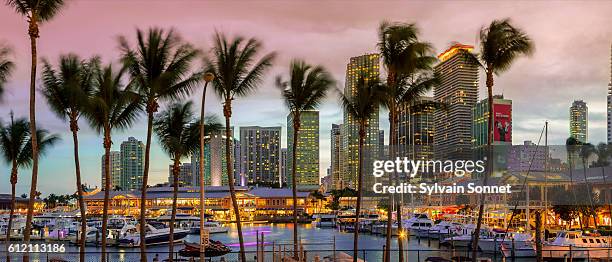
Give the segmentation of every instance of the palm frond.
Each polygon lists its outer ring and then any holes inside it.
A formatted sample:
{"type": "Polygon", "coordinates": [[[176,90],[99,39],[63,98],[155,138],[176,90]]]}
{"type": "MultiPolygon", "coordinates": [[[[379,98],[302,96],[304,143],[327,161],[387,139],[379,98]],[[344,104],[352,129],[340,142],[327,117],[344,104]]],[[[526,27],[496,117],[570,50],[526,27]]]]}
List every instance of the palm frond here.
{"type": "Polygon", "coordinates": [[[488,27],[481,29],[480,33],[481,51],[480,57],[485,65],[497,75],[508,70],[517,57],[524,55],[531,55],[535,48],[533,42],[527,34],[520,29],[513,26],[509,18],[492,21],[488,27]]]}
{"type": "Polygon", "coordinates": [[[14,62],[9,59],[9,57],[12,53],[12,50],[7,46],[0,46],[0,103],[2,100],[5,84],[8,80],[8,79],[14,70],[15,66],[14,62]]]}
{"type": "Polygon", "coordinates": [[[65,3],[63,0],[7,0],[7,5],[14,8],[16,12],[22,15],[29,17],[32,13],[36,13],[39,20],[41,22],[47,21],[53,18],[61,9],[65,3]]]}
{"type": "MultiPolygon", "coordinates": [[[[42,129],[37,129],[36,131],[38,142],[39,156],[44,156],[50,148],[61,140],[59,136],[54,134],[50,134],[48,130],[42,129]]],[[[17,160],[17,165],[20,167],[30,167],[32,163],[32,141],[30,137],[27,142],[19,153],[17,160]]]]}
{"type": "Polygon", "coordinates": [[[8,164],[14,161],[18,160],[20,154],[28,140],[30,132],[29,127],[29,122],[24,118],[20,118],[15,120],[11,118],[11,122],[5,126],[0,123],[0,153],[2,154],[4,161],[8,164]]]}
{"type": "Polygon", "coordinates": [[[302,111],[315,109],[325,97],[328,91],[335,83],[331,75],[326,69],[321,66],[311,66],[301,60],[293,60],[290,65],[290,73],[289,80],[284,81],[280,75],[276,79],[276,85],[280,90],[284,99],[285,103],[291,111],[302,111]]]}

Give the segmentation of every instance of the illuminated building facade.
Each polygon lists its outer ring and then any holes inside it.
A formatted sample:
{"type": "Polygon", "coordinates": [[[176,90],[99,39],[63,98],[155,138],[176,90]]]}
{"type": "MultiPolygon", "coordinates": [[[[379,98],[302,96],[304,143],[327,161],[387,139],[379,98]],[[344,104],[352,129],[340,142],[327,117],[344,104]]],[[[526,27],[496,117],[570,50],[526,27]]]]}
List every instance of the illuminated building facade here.
{"type": "Polygon", "coordinates": [[[331,146],[330,144],[331,154],[330,176],[332,188],[329,189],[342,189],[344,184],[341,177],[342,172],[341,167],[341,157],[342,153],[341,146],[342,148],[341,138],[342,124],[332,124],[332,127],[330,136],[331,146]]]}
{"type": "Polygon", "coordinates": [[[450,160],[471,159],[472,155],[472,110],[478,99],[478,66],[468,61],[462,52],[471,52],[474,46],[459,44],[457,43],[438,56],[440,62],[435,67],[435,72],[440,76],[440,83],[434,87],[434,101],[446,104],[446,110],[437,110],[434,115],[435,127],[434,137],[435,153],[436,159],[450,160]]]}
{"type": "Polygon", "coordinates": [[[610,66],[610,81],[608,85],[607,102],[607,140],[608,144],[612,144],[612,43],[611,45],[610,66]]]}
{"type": "Polygon", "coordinates": [[[570,115],[570,126],[569,128],[570,136],[583,143],[588,143],[588,108],[586,103],[582,100],[575,100],[572,104],[569,111],[570,115]]]}
{"type": "MultiPolygon", "coordinates": [[[[507,145],[512,144],[512,100],[504,99],[503,95],[495,95],[493,98],[494,122],[493,131],[494,129],[494,134],[493,145],[507,145]]],[[[473,109],[473,138],[475,148],[487,145],[488,139],[488,127],[489,111],[488,98],[482,100],[475,105],[473,109]]]]}
{"type": "Polygon", "coordinates": [[[275,127],[245,126],[247,127],[240,127],[240,135],[242,166],[242,172],[245,177],[248,184],[256,184],[269,185],[281,183],[280,182],[281,126],[275,127]]]}
{"type": "MultiPolygon", "coordinates": [[[[397,133],[398,137],[398,151],[395,156],[406,157],[413,160],[433,160],[434,133],[434,118],[435,108],[432,106],[425,107],[418,111],[411,111],[410,104],[403,104],[399,106],[398,117],[397,133]]],[[[420,101],[424,103],[433,101],[433,97],[422,97],[420,101]]]]}
{"type": "MultiPolygon", "coordinates": [[[[320,179],[319,176],[319,111],[313,110],[308,111],[304,111],[300,113],[300,128],[297,142],[296,163],[296,180],[298,190],[315,190],[319,188],[320,179]]],[[[293,143],[295,131],[293,127],[293,113],[290,113],[287,117],[287,172],[289,187],[291,187],[293,164],[293,143]]]]}
{"type": "Polygon", "coordinates": [[[144,144],[140,141],[133,137],[129,137],[127,141],[122,142],[120,147],[121,169],[121,182],[119,186],[124,190],[140,190],[142,187],[142,177],[144,173],[144,144]]]}
{"type": "MultiPolygon", "coordinates": [[[[179,165],[178,185],[183,186],[191,186],[193,181],[192,164],[190,163],[183,163],[179,165]]],[[[174,181],[173,174],[173,165],[169,165],[168,182],[169,185],[173,185],[174,181]]]]}
{"type": "MultiPolygon", "coordinates": [[[[228,186],[227,164],[226,153],[226,138],[224,129],[218,131],[212,132],[210,136],[205,137],[204,156],[204,175],[205,185],[218,186],[228,186]]],[[[199,165],[199,150],[197,150],[191,157],[191,185],[196,186],[200,186],[199,165]]],[[[234,148],[237,143],[236,139],[231,139],[230,149],[232,152],[232,161],[235,162],[239,161],[239,157],[236,156],[234,148]]],[[[235,170],[234,175],[240,172],[235,170]]],[[[233,134],[233,127],[230,132],[233,134]]],[[[234,163],[234,169],[236,166],[234,163]]]]}
{"type": "MultiPolygon", "coordinates": [[[[341,162],[342,168],[341,179],[348,182],[346,186],[353,188],[357,188],[359,159],[358,147],[359,143],[359,123],[344,109],[343,116],[342,145],[343,158],[341,162]]],[[[352,57],[347,65],[344,93],[349,98],[356,94],[357,86],[360,77],[364,76],[366,81],[373,80],[378,80],[380,75],[380,59],[379,54],[367,54],[362,56],[352,57]]],[[[379,156],[379,112],[377,111],[368,121],[363,150],[364,154],[363,159],[364,174],[371,174],[372,170],[372,161],[379,156]]],[[[365,189],[369,185],[364,185],[365,189]]]]}
{"type": "MultiPolygon", "coordinates": [[[[121,187],[121,155],[119,151],[111,151],[109,155],[110,155],[110,179],[111,177],[110,184],[110,188],[112,191],[116,187],[121,187]]],[[[101,159],[101,187],[99,188],[105,189],[105,153],[101,159]]]]}

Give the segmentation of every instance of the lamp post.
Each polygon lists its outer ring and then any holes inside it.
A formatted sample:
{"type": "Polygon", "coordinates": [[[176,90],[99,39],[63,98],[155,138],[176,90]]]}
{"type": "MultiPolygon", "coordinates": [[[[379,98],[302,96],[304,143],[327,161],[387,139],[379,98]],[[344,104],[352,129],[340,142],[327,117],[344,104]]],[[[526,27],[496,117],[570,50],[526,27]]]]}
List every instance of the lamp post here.
{"type": "Polygon", "coordinates": [[[205,145],[204,138],[204,121],[205,100],[208,83],[214,80],[214,76],[211,72],[204,73],[203,79],[205,82],[202,97],[200,117],[200,133],[199,138],[200,142],[199,153],[199,162],[200,196],[200,261],[205,261],[205,250],[208,239],[204,242],[205,233],[204,223],[205,216],[204,218],[205,203],[204,205],[205,197],[205,189],[204,182],[205,184],[204,173],[204,149],[205,145]]]}

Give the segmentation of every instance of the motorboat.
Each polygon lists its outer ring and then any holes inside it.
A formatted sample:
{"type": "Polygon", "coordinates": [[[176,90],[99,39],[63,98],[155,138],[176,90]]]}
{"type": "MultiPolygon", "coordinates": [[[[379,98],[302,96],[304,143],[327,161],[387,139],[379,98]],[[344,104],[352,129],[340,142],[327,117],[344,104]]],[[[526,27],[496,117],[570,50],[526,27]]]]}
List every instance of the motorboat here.
{"type": "Polygon", "coordinates": [[[451,222],[443,220],[436,224],[432,227],[431,228],[428,234],[429,238],[442,239],[451,236],[458,235],[462,233],[463,225],[460,223],[455,222],[451,222]]]}
{"type": "MultiPolygon", "coordinates": [[[[222,256],[232,251],[231,249],[219,241],[209,240],[209,241],[205,248],[205,253],[204,253],[206,257],[213,257],[222,256]]],[[[200,257],[200,245],[197,243],[191,243],[184,241],[185,247],[179,251],[179,255],[185,257],[200,257]]]]}
{"type": "MultiPolygon", "coordinates": [[[[209,234],[226,233],[229,231],[229,228],[218,222],[214,221],[207,221],[205,222],[204,223],[204,227],[207,231],[208,229],[209,234]]],[[[190,234],[199,234],[200,232],[200,226],[199,224],[196,226],[194,226],[189,229],[190,234]]]]}
{"type": "MultiPolygon", "coordinates": [[[[157,245],[162,244],[169,243],[170,239],[170,229],[161,223],[147,223],[145,226],[145,245],[157,245]]],[[[139,225],[127,224],[120,232],[118,245],[122,247],[135,247],[139,246],[141,242],[139,230],[139,225]]],[[[189,231],[185,229],[175,228],[173,234],[174,238],[174,242],[178,242],[184,239],[188,235],[189,231]]]]}
{"type": "Polygon", "coordinates": [[[534,243],[530,241],[520,241],[513,243],[503,242],[501,245],[501,249],[504,257],[509,258],[530,258],[538,256],[536,250],[534,243]]]}
{"type": "Polygon", "coordinates": [[[502,243],[510,245],[514,242],[515,247],[518,246],[528,246],[533,244],[532,240],[532,236],[530,234],[514,232],[506,232],[502,230],[492,230],[490,236],[486,237],[479,240],[478,245],[479,249],[484,252],[497,252],[502,251],[500,247],[502,243]]]}
{"type": "MultiPolygon", "coordinates": [[[[100,241],[101,236],[100,232],[97,228],[93,227],[86,227],[86,233],[85,242],[88,243],[96,243],[100,241]]],[[[70,243],[74,244],[78,244],[78,240],[80,239],[81,235],[81,231],[79,230],[77,231],[71,232],[69,235],[70,243]]]]}
{"type": "Polygon", "coordinates": [[[336,226],[336,215],[332,214],[319,214],[315,220],[315,226],[321,228],[332,228],[336,226]]]}
{"type": "MultiPolygon", "coordinates": [[[[462,231],[463,234],[462,234],[455,236],[444,238],[441,242],[445,244],[450,244],[451,246],[458,247],[466,247],[470,246],[471,243],[473,238],[473,234],[474,230],[466,230],[465,226],[462,231]]],[[[486,239],[490,237],[491,235],[491,230],[487,228],[481,228],[480,231],[480,235],[479,239],[486,239]]],[[[470,225],[465,225],[468,226],[470,225]]]]}
{"type": "Polygon", "coordinates": [[[407,220],[403,221],[403,227],[409,230],[411,235],[419,237],[429,237],[432,230],[433,225],[434,227],[434,222],[429,218],[427,214],[419,213],[415,213],[412,217],[407,220]]]}
{"type": "Polygon", "coordinates": [[[584,233],[580,231],[560,231],[552,241],[543,243],[543,257],[553,259],[566,258],[583,259],[606,258],[610,257],[612,255],[611,244],[612,237],[608,236],[602,236],[596,233],[584,233]]]}

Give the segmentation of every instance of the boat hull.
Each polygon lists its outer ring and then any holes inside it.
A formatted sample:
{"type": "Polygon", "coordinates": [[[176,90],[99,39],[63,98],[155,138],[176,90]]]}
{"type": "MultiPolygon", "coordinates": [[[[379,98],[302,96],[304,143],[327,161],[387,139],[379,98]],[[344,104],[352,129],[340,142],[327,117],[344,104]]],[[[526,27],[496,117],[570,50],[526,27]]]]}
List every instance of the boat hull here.
{"type": "MultiPolygon", "coordinates": [[[[145,237],[145,245],[149,246],[154,245],[166,244],[170,242],[170,234],[167,233],[163,234],[159,234],[149,235],[145,237]]],[[[140,244],[139,240],[139,236],[130,237],[124,238],[119,239],[118,244],[121,247],[136,247],[140,244]]],[[[188,235],[189,231],[185,230],[182,230],[174,232],[174,242],[180,242],[188,235]]]]}

